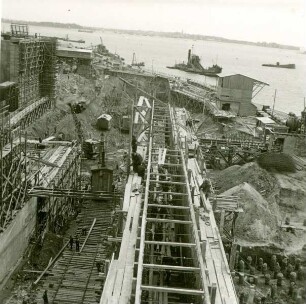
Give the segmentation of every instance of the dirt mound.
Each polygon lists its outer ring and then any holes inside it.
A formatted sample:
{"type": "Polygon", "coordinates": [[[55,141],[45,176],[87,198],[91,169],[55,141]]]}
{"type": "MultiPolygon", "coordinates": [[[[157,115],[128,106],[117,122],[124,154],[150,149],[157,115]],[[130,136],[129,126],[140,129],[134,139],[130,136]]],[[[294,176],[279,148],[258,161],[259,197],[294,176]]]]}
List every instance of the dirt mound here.
{"type": "Polygon", "coordinates": [[[296,172],[295,164],[293,159],[289,155],[282,153],[271,152],[267,153],[264,153],[259,156],[257,160],[257,162],[261,168],[263,168],[269,171],[273,171],[275,170],[279,172],[296,172]]]}
{"type": "Polygon", "coordinates": [[[238,238],[248,241],[269,241],[275,238],[277,226],[277,218],[278,214],[276,205],[268,203],[257,190],[247,183],[243,183],[226,191],[221,195],[228,195],[226,196],[236,195],[239,197],[239,201],[244,212],[239,214],[236,223],[236,228],[235,233],[238,238]]]}
{"type": "Polygon", "coordinates": [[[219,192],[223,192],[233,187],[245,182],[250,184],[259,192],[267,194],[271,192],[274,188],[276,184],[276,179],[269,173],[265,170],[259,167],[257,163],[252,162],[242,166],[236,165],[230,167],[215,174],[214,179],[217,183],[218,189],[219,187],[219,192]]]}

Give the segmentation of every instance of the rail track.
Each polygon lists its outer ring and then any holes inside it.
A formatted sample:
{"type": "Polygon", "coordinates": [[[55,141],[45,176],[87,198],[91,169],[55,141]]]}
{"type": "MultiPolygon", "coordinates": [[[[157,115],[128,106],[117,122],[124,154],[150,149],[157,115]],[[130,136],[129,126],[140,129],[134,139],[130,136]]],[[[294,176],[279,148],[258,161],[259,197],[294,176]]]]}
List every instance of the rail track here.
{"type": "MultiPolygon", "coordinates": [[[[81,252],[77,252],[74,245],[71,251],[69,244],[65,249],[62,256],[50,271],[51,275],[44,279],[43,284],[43,290],[47,290],[48,293],[49,303],[58,304],[72,303],[77,304],[91,304],[98,303],[100,298],[104,279],[97,269],[97,262],[102,263],[107,256],[107,245],[104,241],[110,225],[113,206],[112,202],[102,201],[85,201],[81,212],[77,218],[77,232],[80,242],[80,248],[81,252]],[[87,230],[86,234],[82,234],[82,230],[85,226],[87,230]]],[[[42,294],[38,294],[38,303],[43,303],[42,298],[42,294]]],[[[68,238],[63,241],[67,242],[68,238]]]]}

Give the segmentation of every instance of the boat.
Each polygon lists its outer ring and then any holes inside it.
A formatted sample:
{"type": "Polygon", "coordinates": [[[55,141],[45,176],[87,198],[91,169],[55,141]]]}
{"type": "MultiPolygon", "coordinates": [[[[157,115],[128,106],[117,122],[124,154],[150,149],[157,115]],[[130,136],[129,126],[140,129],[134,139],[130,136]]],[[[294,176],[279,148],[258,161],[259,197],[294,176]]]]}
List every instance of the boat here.
{"type": "Polygon", "coordinates": [[[262,66],[271,67],[284,68],[291,69],[295,69],[295,64],[281,64],[278,62],[275,63],[277,64],[262,64],[262,66]]]}
{"type": "Polygon", "coordinates": [[[134,53],[133,52],[133,57],[132,61],[131,66],[144,67],[145,65],[145,63],[143,62],[137,62],[136,58],[136,54],[134,53]]]}
{"type": "Polygon", "coordinates": [[[215,77],[219,76],[217,74],[221,73],[223,68],[216,64],[212,65],[211,67],[205,68],[201,65],[199,56],[191,53],[191,49],[189,49],[188,52],[188,60],[186,65],[183,61],[183,63],[175,64],[173,67],[167,66],[167,68],[172,69],[176,69],[191,73],[193,73],[208,76],[215,77]]]}
{"type": "Polygon", "coordinates": [[[55,37],[59,40],[60,40],[68,42],[83,43],[85,43],[85,40],[79,39],[81,40],[75,40],[69,39],[68,35],[67,34],[65,38],[55,37]]]}
{"type": "Polygon", "coordinates": [[[79,29],[78,32],[82,32],[91,33],[95,32],[93,30],[79,29]]]}

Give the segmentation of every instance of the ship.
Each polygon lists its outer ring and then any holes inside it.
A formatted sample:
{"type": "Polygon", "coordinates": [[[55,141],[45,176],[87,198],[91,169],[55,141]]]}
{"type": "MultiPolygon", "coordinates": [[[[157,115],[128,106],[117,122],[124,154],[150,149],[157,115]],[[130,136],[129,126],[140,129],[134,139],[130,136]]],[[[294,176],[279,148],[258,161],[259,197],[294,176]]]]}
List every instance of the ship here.
{"type": "Polygon", "coordinates": [[[133,55],[131,66],[144,67],[145,65],[145,63],[143,62],[137,62],[136,58],[136,54],[134,52],[133,55]]]}
{"type": "Polygon", "coordinates": [[[91,33],[95,32],[93,30],[79,29],[78,32],[82,32],[91,33]]]}
{"type": "Polygon", "coordinates": [[[198,55],[192,54],[191,49],[189,49],[188,52],[188,60],[186,65],[183,61],[183,63],[175,64],[173,67],[167,66],[167,68],[172,69],[176,69],[184,71],[189,73],[193,73],[208,76],[215,77],[219,76],[217,75],[222,72],[222,67],[216,64],[212,65],[211,67],[205,68],[201,65],[200,61],[200,57],[198,55]]]}
{"type": "Polygon", "coordinates": [[[271,67],[284,68],[291,69],[295,69],[295,64],[281,64],[278,62],[275,63],[277,64],[262,64],[262,66],[271,67]]]}

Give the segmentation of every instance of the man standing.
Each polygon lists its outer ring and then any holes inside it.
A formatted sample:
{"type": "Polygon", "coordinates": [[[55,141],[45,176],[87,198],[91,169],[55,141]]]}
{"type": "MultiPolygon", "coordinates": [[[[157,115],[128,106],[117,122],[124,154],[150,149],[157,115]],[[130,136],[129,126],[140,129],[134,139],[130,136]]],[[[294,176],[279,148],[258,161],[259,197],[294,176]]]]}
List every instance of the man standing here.
{"type": "Polygon", "coordinates": [[[48,304],[49,303],[48,300],[47,290],[45,290],[43,296],[43,298],[44,304],[48,304]]]}
{"type": "Polygon", "coordinates": [[[74,241],[72,236],[70,234],[69,245],[70,243],[70,248],[72,251],[74,241]]]}
{"type": "Polygon", "coordinates": [[[76,247],[76,251],[79,252],[80,251],[79,244],[80,246],[79,240],[77,235],[76,237],[76,241],[75,239],[76,247]]]}

